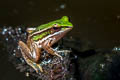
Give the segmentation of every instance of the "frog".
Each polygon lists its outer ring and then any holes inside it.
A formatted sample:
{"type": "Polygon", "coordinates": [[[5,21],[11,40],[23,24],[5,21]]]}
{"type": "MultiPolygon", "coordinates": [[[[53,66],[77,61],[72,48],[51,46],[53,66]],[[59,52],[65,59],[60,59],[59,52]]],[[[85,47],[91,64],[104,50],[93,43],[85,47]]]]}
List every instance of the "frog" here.
{"type": "Polygon", "coordinates": [[[26,43],[20,40],[19,40],[18,44],[20,48],[20,50],[24,59],[26,63],[30,66],[38,73],[40,70],[40,72],[44,72],[41,65],[38,63],[40,63],[39,61],[41,56],[42,50],[45,50],[48,54],[59,57],[62,61],[63,60],[62,56],[60,54],[59,55],[57,51],[52,48],[52,44],[53,45],[57,42],[62,38],[66,35],[65,34],[72,30],[73,26],[74,25],[70,22],[68,17],[67,16],[63,16],[63,17],[57,20],[49,22],[45,24],[43,24],[37,27],[31,28],[27,28],[27,30],[28,34],[26,43]]]}

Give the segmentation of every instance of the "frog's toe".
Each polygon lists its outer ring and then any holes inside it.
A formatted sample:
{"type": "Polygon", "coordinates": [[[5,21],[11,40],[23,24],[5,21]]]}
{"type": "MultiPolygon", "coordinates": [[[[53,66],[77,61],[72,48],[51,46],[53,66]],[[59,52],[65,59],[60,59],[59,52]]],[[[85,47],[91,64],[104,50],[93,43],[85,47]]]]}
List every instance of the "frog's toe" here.
{"type": "Polygon", "coordinates": [[[42,67],[38,64],[37,65],[39,69],[41,73],[42,71],[43,73],[43,71],[42,67]]]}
{"type": "Polygon", "coordinates": [[[63,57],[56,52],[54,52],[55,55],[61,58],[62,61],[63,59],[63,57]]]}

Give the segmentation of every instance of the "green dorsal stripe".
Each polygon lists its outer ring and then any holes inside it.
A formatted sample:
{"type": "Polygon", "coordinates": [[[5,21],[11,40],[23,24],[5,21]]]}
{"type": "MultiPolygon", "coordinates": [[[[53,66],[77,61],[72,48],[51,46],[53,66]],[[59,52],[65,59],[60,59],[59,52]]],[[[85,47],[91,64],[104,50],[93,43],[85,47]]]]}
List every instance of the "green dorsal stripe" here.
{"type": "Polygon", "coordinates": [[[45,32],[41,34],[39,34],[35,36],[33,36],[33,40],[37,41],[37,40],[41,39],[46,36],[50,34],[50,32],[48,31],[46,32],[45,32]]]}

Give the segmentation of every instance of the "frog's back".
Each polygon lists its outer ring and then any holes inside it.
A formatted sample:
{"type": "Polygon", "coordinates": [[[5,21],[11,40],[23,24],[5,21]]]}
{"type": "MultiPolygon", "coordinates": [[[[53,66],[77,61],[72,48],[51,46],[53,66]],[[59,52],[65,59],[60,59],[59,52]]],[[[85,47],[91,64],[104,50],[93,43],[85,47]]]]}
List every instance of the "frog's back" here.
{"type": "Polygon", "coordinates": [[[39,31],[45,29],[53,27],[51,26],[53,25],[60,20],[55,20],[57,21],[50,22],[46,24],[43,24],[37,27],[33,32],[39,31]]]}

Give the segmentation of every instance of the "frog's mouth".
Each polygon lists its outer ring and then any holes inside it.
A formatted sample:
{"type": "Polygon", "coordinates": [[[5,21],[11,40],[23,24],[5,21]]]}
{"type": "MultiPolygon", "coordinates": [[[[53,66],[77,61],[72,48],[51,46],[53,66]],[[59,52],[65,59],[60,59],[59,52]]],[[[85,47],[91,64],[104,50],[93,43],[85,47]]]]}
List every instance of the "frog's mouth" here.
{"type": "Polygon", "coordinates": [[[51,38],[55,38],[56,40],[57,41],[63,37],[64,35],[65,37],[65,34],[69,32],[72,28],[71,26],[66,26],[68,27],[62,27],[60,31],[59,29],[59,31],[54,33],[55,34],[52,34],[51,38]]]}
{"type": "Polygon", "coordinates": [[[58,27],[53,27],[53,29],[54,33],[50,34],[49,37],[50,38],[57,38],[58,40],[59,36],[61,38],[62,37],[68,32],[72,29],[72,26],[62,26],[64,27],[60,27],[56,28],[58,27]]]}

